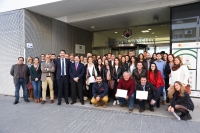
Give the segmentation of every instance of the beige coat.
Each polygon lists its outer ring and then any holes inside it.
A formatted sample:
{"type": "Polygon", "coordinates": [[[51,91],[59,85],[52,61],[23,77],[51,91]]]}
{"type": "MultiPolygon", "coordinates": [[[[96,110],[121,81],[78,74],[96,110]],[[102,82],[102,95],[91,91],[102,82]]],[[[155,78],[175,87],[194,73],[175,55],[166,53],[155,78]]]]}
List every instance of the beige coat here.
{"type": "Polygon", "coordinates": [[[55,67],[54,68],[54,63],[52,62],[50,62],[50,67],[49,68],[51,69],[47,70],[46,71],[47,65],[47,63],[46,62],[42,62],[41,65],[41,69],[42,73],[41,77],[41,81],[45,81],[45,80],[49,72],[50,74],[50,76],[53,82],[54,77],[55,67]]]}

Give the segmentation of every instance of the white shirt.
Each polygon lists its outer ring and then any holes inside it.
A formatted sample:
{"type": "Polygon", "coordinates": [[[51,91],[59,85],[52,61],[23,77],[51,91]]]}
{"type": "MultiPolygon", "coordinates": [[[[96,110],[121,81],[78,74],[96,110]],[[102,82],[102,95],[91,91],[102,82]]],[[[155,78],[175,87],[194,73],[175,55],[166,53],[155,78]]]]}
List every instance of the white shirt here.
{"type": "Polygon", "coordinates": [[[175,85],[174,84],[175,81],[180,81],[180,82],[185,84],[186,86],[188,84],[189,74],[189,72],[187,66],[183,65],[179,68],[179,69],[175,71],[171,70],[171,76],[169,80],[169,84],[175,85]]]}
{"type": "Polygon", "coordinates": [[[91,83],[97,82],[96,81],[93,75],[92,74],[92,70],[93,72],[94,65],[90,66],[89,65],[88,63],[88,68],[90,75],[89,79],[88,77],[88,82],[91,83]]]}
{"type": "Polygon", "coordinates": [[[65,58],[63,58],[64,62],[64,66],[62,66],[62,58],[60,58],[61,68],[61,76],[62,74],[62,67],[64,67],[64,75],[66,75],[66,65],[65,58]]]}
{"type": "Polygon", "coordinates": [[[135,65],[131,65],[130,68],[130,69],[131,74],[136,67],[135,66],[135,65]]]}
{"type": "Polygon", "coordinates": [[[115,66],[115,69],[117,73],[118,66],[115,66]]]}

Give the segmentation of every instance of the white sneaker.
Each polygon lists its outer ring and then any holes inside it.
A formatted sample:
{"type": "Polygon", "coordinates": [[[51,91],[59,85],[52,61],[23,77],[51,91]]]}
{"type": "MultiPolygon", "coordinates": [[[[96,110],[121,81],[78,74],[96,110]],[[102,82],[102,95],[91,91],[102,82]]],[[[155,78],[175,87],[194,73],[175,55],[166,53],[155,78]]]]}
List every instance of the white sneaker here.
{"type": "Polygon", "coordinates": [[[116,105],[116,99],[113,103],[113,105],[116,105]]]}
{"type": "Polygon", "coordinates": [[[120,103],[118,99],[117,102],[118,106],[120,103]]]}

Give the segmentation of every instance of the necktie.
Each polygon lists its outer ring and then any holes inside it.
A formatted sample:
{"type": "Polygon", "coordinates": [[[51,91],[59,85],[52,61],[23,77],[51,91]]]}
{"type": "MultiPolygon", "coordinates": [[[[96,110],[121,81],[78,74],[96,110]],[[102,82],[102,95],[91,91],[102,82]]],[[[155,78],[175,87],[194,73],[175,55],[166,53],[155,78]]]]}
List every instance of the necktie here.
{"type": "Polygon", "coordinates": [[[145,86],[141,86],[143,87],[143,91],[145,91],[145,86]]]}
{"type": "Polygon", "coordinates": [[[64,76],[64,59],[62,59],[62,76],[64,76]]]}
{"type": "Polygon", "coordinates": [[[78,67],[78,63],[76,63],[76,71],[78,67]]]}

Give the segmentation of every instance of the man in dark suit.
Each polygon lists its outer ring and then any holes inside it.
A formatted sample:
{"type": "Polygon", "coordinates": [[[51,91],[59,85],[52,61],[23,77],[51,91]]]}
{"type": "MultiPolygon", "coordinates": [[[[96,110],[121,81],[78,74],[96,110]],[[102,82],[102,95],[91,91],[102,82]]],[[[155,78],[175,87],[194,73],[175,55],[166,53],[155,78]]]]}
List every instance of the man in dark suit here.
{"type": "MultiPolygon", "coordinates": [[[[139,112],[142,113],[145,109],[145,102],[148,102],[149,103],[149,107],[151,112],[155,112],[154,111],[153,107],[155,106],[157,100],[159,99],[160,95],[160,94],[157,88],[149,82],[147,81],[147,77],[141,77],[140,84],[139,82],[136,86],[136,91],[149,91],[148,92],[147,100],[141,99],[137,99],[137,103],[139,104],[140,108],[139,112]]],[[[137,92],[136,93],[137,96],[137,92]]]]}
{"type": "Polygon", "coordinates": [[[13,77],[13,79],[15,87],[15,100],[14,104],[17,104],[19,100],[19,91],[21,86],[22,86],[23,92],[23,97],[25,102],[31,102],[28,99],[27,89],[27,85],[29,81],[29,78],[30,74],[28,66],[25,64],[23,64],[24,60],[24,58],[22,57],[18,57],[18,64],[13,65],[11,68],[10,73],[13,77]]]}
{"type": "Polygon", "coordinates": [[[69,72],[70,60],[65,58],[65,54],[66,54],[65,50],[61,50],[60,53],[60,58],[56,59],[55,64],[56,77],[58,88],[58,105],[61,105],[62,97],[62,91],[64,88],[65,92],[65,100],[66,104],[69,104],[68,99],[68,86],[69,76],[69,72]]]}
{"type": "Polygon", "coordinates": [[[69,73],[71,78],[70,77],[71,87],[71,94],[72,100],[71,104],[77,103],[76,102],[76,91],[78,88],[78,92],[80,99],[81,104],[84,105],[83,94],[83,88],[82,90],[83,83],[84,69],[84,65],[78,61],[80,60],[78,56],[75,56],[74,60],[75,62],[70,65],[69,73]]]}

